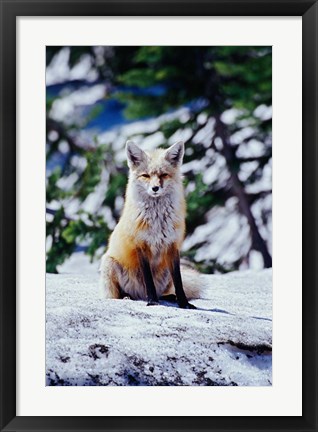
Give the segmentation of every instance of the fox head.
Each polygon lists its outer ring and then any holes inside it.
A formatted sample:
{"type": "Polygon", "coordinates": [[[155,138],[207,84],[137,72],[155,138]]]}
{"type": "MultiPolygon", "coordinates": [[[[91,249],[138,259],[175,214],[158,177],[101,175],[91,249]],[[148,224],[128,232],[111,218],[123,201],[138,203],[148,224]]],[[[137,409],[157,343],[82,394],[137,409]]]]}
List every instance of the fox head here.
{"type": "Polygon", "coordinates": [[[130,168],[130,175],[138,191],[141,195],[145,193],[154,198],[162,196],[175,189],[176,183],[181,184],[181,178],[180,167],[182,163],[184,152],[184,143],[180,141],[174,144],[166,150],[162,149],[157,149],[151,152],[146,152],[141,149],[131,141],[126,142],[126,150],[129,168],[130,168]]]}

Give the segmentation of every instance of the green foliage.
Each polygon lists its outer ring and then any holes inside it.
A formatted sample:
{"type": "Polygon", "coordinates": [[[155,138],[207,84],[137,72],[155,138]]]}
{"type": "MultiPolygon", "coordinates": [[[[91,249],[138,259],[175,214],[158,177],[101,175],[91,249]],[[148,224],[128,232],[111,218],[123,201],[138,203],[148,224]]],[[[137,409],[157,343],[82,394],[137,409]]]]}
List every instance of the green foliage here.
{"type": "Polygon", "coordinates": [[[125,108],[124,112],[127,119],[131,119],[142,118],[150,116],[156,116],[160,110],[163,106],[158,98],[154,96],[148,95],[138,96],[131,92],[119,92],[119,91],[115,93],[115,97],[121,102],[128,105],[125,108]]]}
{"type": "Polygon", "coordinates": [[[110,234],[110,231],[107,226],[102,217],[84,213],[79,214],[81,217],[86,216],[85,219],[69,220],[66,216],[63,206],[55,214],[52,221],[46,224],[46,234],[52,241],[52,246],[47,252],[47,272],[52,273],[57,273],[57,267],[60,265],[74,252],[76,245],[89,238],[89,245],[87,251],[88,255],[93,259],[98,248],[104,245],[110,234]]]}
{"type": "Polygon", "coordinates": [[[62,237],[67,243],[72,244],[78,239],[81,240],[85,237],[86,233],[86,225],[82,220],[79,220],[75,221],[70,221],[67,227],[63,230],[62,235],[62,237]]]}
{"type": "Polygon", "coordinates": [[[166,122],[161,125],[161,131],[163,134],[166,140],[167,140],[175,133],[183,127],[185,125],[178,119],[174,119],[174,120],[166,122]]]}
{"type": "Polygon", "coordinates": [[[71,192],[64,191],[64,190],[60,188],[57,184],[58,180],[60,179],[62,174],[62,170],[60,166],[54,169],[54,171],[47,178],[47,182],[46,186],[47,192],[46,197],[48,202],[50,202],[54,200],[59,200],[67,197],[70,196],[71,192]]]}
{"type": "Polygon", "coordinates": [[[101,178],[101,174],[106,147],[101,145],[91,150],[87,151],[83,153],[83,157],[86,159],[87,163],[86,167],[84,171],[79,179],[76,184],[78,188],[77,196],[83,201],[87,196],[93,192],[95,188],[99,183],[101,178]]]}
{"type": "Polygon", "coordinates": [[[187,232],[188,234],[193,232],[197,226],[202,224],[205,220],[206,211],[219,203],[216,198],[211,192],[212,190],[211,185],[207,185],[203,182],[201,172],[195,178],[195,189],[187,195],[187,216],[186,220],[187,232]]]}
{"type": "MultiPolygon", "coordinates": [[[[271,48],[267,47],[141,47],[136,53],[132,60],[131,67],[120,74],[119,81],[124,84],[136,86],[142,88],[160,84],[166,84],[168,90],[158,98],[160,103],[151,108],[150,116],[153,112],[160,114],[170,108],[179,106],[196,98],[204,97],[209,105],[211,112],[220,112],[232,107],[255,109],[260,103],[271,104],[271,48]]],[[[120,99],[128,104],[126,111],[130,118],[137,118],[143,115],[146,110],[141,109],[141,97],[122,94],[120,99]]],[[[121,50],[119,46],[116,53],[120,56],[121,50]]],[[[151,105],[149,101],[145,100],[147,107],[151,105]]]]}
{"type": "Polygon", "coordinates": [[[97,249],[104,244],[110,233],[108,228],[102,217],[89,214],[86,214],[89,223],[81,219],[75,220],[70,221],[67,226],[62,233],[62,238],[70,245],[77,243],[79,243],[89,237],[90,242],[87,253],[93,258],[97,249]]]}
{"type": "Polygon", "coordinates": [[[57,182],[61,176],[62,169],[58,166],[47,179],[46,190],[47,190],[46,194],[46,198],[49,203],[55,199],[59,199],[60,198],[61,190],[57,187],[57,182]]]}
{"type": "Polygon", "coordinates": [[[105,241],[108,240],[110,233],[111,233],[108,227],[104,221],[100,219],[99,222],[92,227],[86,232],[89,236],[90,243],[87,250],[87,254],[91,257],[91,261],[92,261],[98,248],[105,244],[105,241]]]}
{"type": "Polygon", "coordinates": [[[46,236],[52,240],[52,244],[51,248],[47,252],[47,272],[52,273],[57,273],[57,266],[61,264],[72,254],[75,249],[75,242],[68,242],[64,237],[63,233],[67,222],[65,216],[64,208],[62,206],[55,214],[52,221],[46,224],[46,236]]]}
{"type": "Polygon", "coordinates": [[[109,187],[106,194],[103,204],[112,208],[114,208],[115,202],[116,197],[125,195],[124,194],[125,188],[126,188],[127,180],[127,172],[125,176],[125,174],[119,172],[112,174],[109,181],[109,187]]]}

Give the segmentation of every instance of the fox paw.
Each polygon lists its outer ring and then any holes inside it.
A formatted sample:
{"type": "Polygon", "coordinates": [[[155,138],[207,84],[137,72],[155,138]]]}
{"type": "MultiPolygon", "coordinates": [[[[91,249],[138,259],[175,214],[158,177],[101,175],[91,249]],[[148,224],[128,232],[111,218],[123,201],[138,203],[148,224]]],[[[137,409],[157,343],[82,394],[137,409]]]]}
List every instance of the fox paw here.
{"type": "Polygon", "coordinates": [[[150,300],[149,302],[148,300],[147,306],[152,306],[159,305],[159,302],[154,300],[150,300]]]}
{"type": "Polygon", "coordinates": [[[180,305],[180,308],[187,309],[197,309],[195,306],[190,303],[188,303],[184,305],[180,305]]]}

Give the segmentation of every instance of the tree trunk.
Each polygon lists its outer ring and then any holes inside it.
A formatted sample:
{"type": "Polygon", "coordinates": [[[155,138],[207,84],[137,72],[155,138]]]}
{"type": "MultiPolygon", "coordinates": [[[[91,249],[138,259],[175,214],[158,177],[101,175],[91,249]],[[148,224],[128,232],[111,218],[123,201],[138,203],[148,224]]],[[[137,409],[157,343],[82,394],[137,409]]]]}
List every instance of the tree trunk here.
{"type": "Polygon", "coordinates": [[[233,170],[233,166],[237,166],[238,162],[235,154],[231,146],[226,132],[226,128],[223,122],[221,121],[220,116],[215,116],[215,131],[217,136],[221,139],[223,144],[222,153],[226,161],[230,174],[231,187],[233,194],[239,199],[239,208],[241,212],[247,219],[250,229],[252,244],[252,248],[260,252],[263,258],[265,267],[268,268],[272,267],[272,258],[268,250],[266,243],[260,234],[249,204],[248,197],[240,180],[237,173],[233,170]]]}

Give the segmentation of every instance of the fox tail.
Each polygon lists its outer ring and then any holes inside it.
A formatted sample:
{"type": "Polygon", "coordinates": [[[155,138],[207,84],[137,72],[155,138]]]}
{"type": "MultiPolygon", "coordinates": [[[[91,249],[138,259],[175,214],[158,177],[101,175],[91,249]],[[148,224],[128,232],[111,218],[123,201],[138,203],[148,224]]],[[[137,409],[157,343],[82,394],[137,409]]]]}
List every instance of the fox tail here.
{"type": "MultiPolygon", "coordinates": [[[[181,274],[183,285],[184,291],[187,299],[193,299],[204,298],[204,294],[208,286],[204,275],[200,273],[187,264],[181,263],[181,274]]],[[[175,294],[175,289],[173,285],[169,290],[164,293],[164,295],[175,294]]]]}

